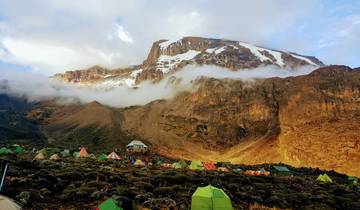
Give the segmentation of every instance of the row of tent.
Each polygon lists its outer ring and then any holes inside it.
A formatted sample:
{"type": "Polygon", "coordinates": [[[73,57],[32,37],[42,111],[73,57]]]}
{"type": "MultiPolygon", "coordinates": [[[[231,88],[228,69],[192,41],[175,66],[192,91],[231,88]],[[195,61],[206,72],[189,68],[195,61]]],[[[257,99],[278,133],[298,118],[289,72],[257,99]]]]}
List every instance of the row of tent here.
{"type": "MultiPolygon", "coordinates": [[[[214,163],[210,162],[202,162],[198,160],[194,160],[188,165],[185,160],[181,160],[173,163],[163,163],[159,160],[157,164],[165,168],[183,169],[198,170],[207,170],[214,171],[229,172],[229,169],[225,167],[217,167],[214,163]]],[[[68,157],[71,155],[68,149],[62,151],[56,148],[44,148],[38,152],[34,159],[41,160],[45,159],[45,156],[51,155],[49,159],[52,160],[61,160],[59,153],[63,157],[68,157]]],[[[256,170],[247,170],[243,172],[242,169],[239,168],[232,171],[238,172],[242,172],[248,176],[269,176],[271,171],[267,171],[263,168],[256,170]]],[[[271,173],[276,176],[291,176],[293,173],[285,166],[272,166],[271,173]]],[[[7,148],[4,147],[0,149],[0,154],[21,153],[25,150],[20,146],[15,144],[7,148]]],[[[120,160],[122,159],[116,152],[112,152],[107,155],[103,153],[98,156],[97,160],[101,161],[112,160],[120,160]]],[[[79,151],[73,153],[73,157],[78,158],[91,158],[96,159],[96,156],[93,154],[89,154],[83,146],[79,151]]],[[[316,180],[320,182],[327,183],[333,183],[332,179],[325,173],[319,175],[316,180]]],[[[133,166],[145,166],[146,164],[143,160],[138,159],[130,161],[133,166]]],[[[348,179],[349,184],[354,185],[358,185],[358,178],[349,176],[348,179]]]]}
{"type": "MultiPolygon", "coordinates": [[[[325,172],[324,174],[320,174],[317,178],[316,181],[324,183],[332,183],[333,181],[325,172]]],[[[357,177],[353,176],[349,176],[348,179],[348,184],[351,185],[355,186],[359,184],[359,181],[357,177]]]]}
{"type": "Polygon", "coordinates": [[[21,146],[17,144],[14,144],[8,147],[4,147],[0,148],[0,155],[12,154],[16,154],[23,153],[24,151],[23,147],[21,147],[21,146]]]}
{"type": "MultiPolygon", "coordinates": [[[[191,200],[191,210],[233,210],[232,204],[230,199],[228,195],[221,189],[213,186],[211,185],[207,185],[209,186],[202,187],[198,187],[194,193],[193,194],[191,200]]],[[[114,199],[110,198],[100,204],[95,210],[122,210],[122,209],[117,203],[114,199]]]]}

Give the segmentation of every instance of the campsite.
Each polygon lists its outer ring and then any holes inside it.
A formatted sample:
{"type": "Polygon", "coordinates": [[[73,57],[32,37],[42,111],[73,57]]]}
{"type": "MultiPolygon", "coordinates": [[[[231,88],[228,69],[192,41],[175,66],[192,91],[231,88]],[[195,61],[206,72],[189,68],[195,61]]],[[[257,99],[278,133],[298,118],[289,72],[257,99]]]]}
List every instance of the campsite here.
{"type": "Polygon", "coordinates": [[[66,148],[41,148],[37,149],[17,147],[16,148],[2,147],[1,160],[9,164],[1,194],[13,199],[25,209],[126,209],[144,210],[149,209],[169,210],[232,209],[250,209],[254,206],[259,206],[263,209],[360,209],[360,189],[356,177],[351,177],[331,171],[309,168],[296,168],[282,164],[242,165],[235,165],[228,163],[206,163],[196,160],[178,160],[166,158],[147,151],[119,151],[97,152],[89,151],[83,147],[73,150],[66,148]],[[209,199],[218,201],[209,204],[209,199]]]}

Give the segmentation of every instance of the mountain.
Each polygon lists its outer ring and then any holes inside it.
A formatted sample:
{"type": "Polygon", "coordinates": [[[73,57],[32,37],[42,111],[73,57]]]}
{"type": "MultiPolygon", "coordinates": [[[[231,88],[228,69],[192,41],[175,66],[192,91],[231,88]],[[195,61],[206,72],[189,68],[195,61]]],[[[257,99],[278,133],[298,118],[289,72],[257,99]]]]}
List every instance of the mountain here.
{"type": "Polygon", "coordinates": [[[343,66],[331,66],[321,68],[308,75],[288,78],[273,78],[251,82],[202,78],[196,82],[200,85],[197,91],[181,94],[177,98],[166,101],[157,101],[144,106],[127,109],[123,112],[124,120],[122,124],[126,130],[148,140],[159,148],[159,152],[167,156],[217,161],[229,161],[252,164],[267,162],[283,162],[297,166],[307,166],[338,170],[346,173],[360,175],[360,167],[358,163],[360,159],[360,136],[358,130],[360,123],[360,71],[343,66]]]}
{"type": "MultiPolygon", "coordinates": [[[[19,142],[29,142],[29,141],[33,144],[40,144],[44,143],[44,138],[37,124],[31,120],[27,119],[26,114],[31,108],[33,104],[28,102],[26,99],[17,97],[10,97],[5,94],[0,94],[0,139],[3,143],[6,142],[11,143],[12,140],[16,140],[19,142]]],[[[3,84],[4,81],[0,81],[3,84]]],[[[1,86],[0,90],[3,88],[1,86]]]]}
{"type": "Polygon", "coordinates": [[[209,65],[223,67],[233,71],[244,69],[251,69],[262,66],[273,65],[282,68],[296,68],[301,66],[310,65],[317,67],[325,65],[315,57],[308,56],[304,56],[294,53],[279,51],[253,45],[243,42],[219,39],[213,39],[197,37],[185,37],[179,40],[161,40],[154,43],[151,48],[146,60],[140,65],[127,68],[110,70],[97,66],[84,70],[68,71],[63,74],[57,74],[52,77],[58,80],[85,85],[92,85],[103,88],[111,88],[121,85],[125,85],[129,87],[135,87],[141,82],[145,80],[159,81],[166,75],[171,74],[188,65],[209,65]]]}
{"type": "MultiPolygon", "coordinates": [[[[317,167],[360,176],[360,138],[358,130],[360,123],[360,70],[342,66],[329,66],[319,68],[308,75],[284,78],[273,78],[251,81],[243,81],[227,79],[200,78],[193,82],[198,88],[190,92],[185,92],[170,100],[157,100],[143,106],[135,106],[124,108],[110,108],[97,103],[70,105],[64,106],[53,104],[51,114],[41,123],[42,128],[49,138],[58,143],[67,145],[71,142],[85,145],[95,149],[110,148],[116,145],[122,146],[135,137],[146,141],[160,154],[175,158],[197,159],[212,161],[231,161],[235,163],[254,164],[268,162],[282,162],[295,166],[304,166],[317,167]]],[[[42,113],[38,110],[45,110],[52,106],[44,103],[30,112],[42,113]]]]}

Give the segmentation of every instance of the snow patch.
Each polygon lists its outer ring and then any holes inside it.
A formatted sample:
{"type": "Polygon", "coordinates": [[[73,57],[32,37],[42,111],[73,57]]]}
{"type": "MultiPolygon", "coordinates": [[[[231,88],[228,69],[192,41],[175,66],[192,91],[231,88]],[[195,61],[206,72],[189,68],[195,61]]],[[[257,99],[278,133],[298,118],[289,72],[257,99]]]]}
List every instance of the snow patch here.
{"type": "Polygon", "coordinates": [[[228,46],[223,46],[219,48],[210,48],[205,50],[205,52],[210,53],[208,54],[216,53],[214,54],[219,54],[223,52],[226,48],[228,46]]]}
{"type": "Polygon", "coordinates": [[[259,47],[245,43],[241,42],[239,42],[239,45],[249,49],[253,55],[254,55],[260,59],[260,61],[264,62],[265,61],[271,61],[272,63],[272,59],[262,54],[261,51],[265,51],[272,55],[275,59],[276,64],[280,66],[285,66],[284,60],[282,58],[282,53],[277,51],[267,49],[259,47]]]}
{"type": "Polygon", "coordinates": [[[161,42],[159,45],[161,50],[165,49],[170,45],[176,42],[178,42],[178,40],[166,40],[168,41],[161,42]]]}
{"type": "Polygon", "coordinates": [[[134,87],[135,85],[135,79],[132,79],[129,78],[125,79],[125,84],[129,87],[134,87]]]}
{"type": "Polygon", "coordinates": [[[129,75],[133,78],[135,78],[140,74],[142,74],[140,73],[144,70],[143,69],[140,69],[132,71],[133,72],[129,75]]]}
{"type": "Polygon", "coordinates": [[[302,60],[306,62],[311,65],[315,66],[319,66],[319,65],[315,63],[311,60],[308,58],[302,56],[291,54],[290,53],[291,56],[300,60],[302,60]]]}
{"type": "Polygon", "coordinates": [[[166,55],[161,55],[158,59],[156,68],[161,71],[165,74],[169,72],[180,63],[183,61],[187,61],[192,59],[200,53],[202,53],[200,51],[190,50],[184,53],[172,56],[166,55]]]}

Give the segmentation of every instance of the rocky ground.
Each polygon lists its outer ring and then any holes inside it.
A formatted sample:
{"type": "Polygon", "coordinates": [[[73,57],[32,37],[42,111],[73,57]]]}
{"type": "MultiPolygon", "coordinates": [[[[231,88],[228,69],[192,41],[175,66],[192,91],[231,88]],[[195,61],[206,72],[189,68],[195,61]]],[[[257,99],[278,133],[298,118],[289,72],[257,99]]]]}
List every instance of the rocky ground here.
{"type": "MultiPolygon", "coordinates": [[[[198,186],[210,184],[222,188],[230,197],[235,209],[249,209],[249,205],[255,203],[271,207],[276,207],[280,209],[360,209],[360,188],[347,185],[347,176],[331,171],[326,173],[333,179],[334,183],[326,184],[316,182],[316,177],[323,172],[317,169],[305,168],[295,168],[289,167],[294,173],[294,177],[248,177],[240,173],[232,172],[226,173],[206,171],[199,171],[166,169],[155,166],[137,168],[124,161],[108,162],[101,162],[89,159],[76,160],[72,158],[56,162],[47,160],[41,161],[29,161],[31,155],[27,155],[30,157],[12,158],[2,194],[11,197],[24,205],[24,209],[92,209],[108,197],[113,196],[121,205],[125,209],[189,209],[191,202],[191,196],[198,186]]],[[[233,168],[240,167],[244,169],[258,169],[262,166],[269,169],[270,165],[247,166],[243,165],[233,166],[233,168]]]]}

